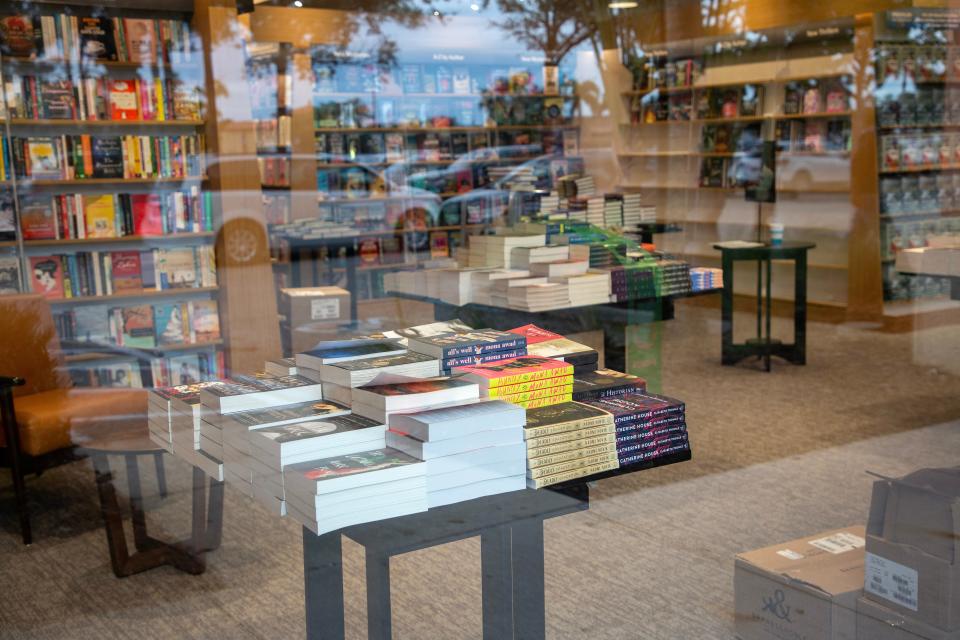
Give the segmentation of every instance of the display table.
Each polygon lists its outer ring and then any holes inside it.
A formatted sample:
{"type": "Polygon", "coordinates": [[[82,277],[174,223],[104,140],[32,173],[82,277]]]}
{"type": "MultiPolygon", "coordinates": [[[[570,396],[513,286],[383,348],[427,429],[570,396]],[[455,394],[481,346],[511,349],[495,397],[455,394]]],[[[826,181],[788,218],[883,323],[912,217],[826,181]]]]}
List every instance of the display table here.
{"type": "Polygon", "coordinates": [[[125,577],[157,567],[169,565],[187,573],[199,574],[205,571],[204,552],[218,548],[221,540],[223,500],[223,483],[210,479],[209,509],[206,505],[205,474],[200,468],[193,467],[192,535],[189,540],[177,543],[165,543],[147,534],[139,471],[139,459],[143,457],[155,458],[158,477],[158,483],[161,495],[166,495],[166,485],[161,458],[163,451],[150,440],[146,423],[134,421],[123,425],[92,423],[76,426],[71,431],[71,440],[81,451],[89,454],[93,464],[112,568],[117,577],[125,577]],[[124,531],[122,515],[108,459],[110,455],[122,456],[125,460],[134,538],[135,553],[130,554],[124,531]]]}
{"type": "Polygon", "coordinates": [[[713,294],[721,290],[717,289],[672,296],[633,300],[626,302],[583,306],[538,312],[532,312],[472,303],[458,306],[432,298],[396,292],[387,292],[392,296],[429,303],[434,306],[434,317],[437,322],[458,319],[472,327],[507,330],[528,324],[535,324],[543,329],[564,335],[574,333],[601,330],[604,336],[604,367],[619,371],[626,371],[626,330],[628,326],[673,319],[675,315],[674,299],[713,294]]]}
{"type": "Polygon", "coordinates": [[[724,286],[722,300],[722,365],[732,365],[747,357],[755,356],[764,358],[766,371],[771,371],[771,356],[778,356],[793,364],[805,365],[806,323],[807,252],[817,246],[813,243],[791,242],[773,246],[769,245],[729,248],[715,243],[714,248],[721,251],[724,286]],[[734,265],[735,261],[756,261],[758,266],[757,277],[757,337],[742,344],[733,344],[733,333],[734,265]],[[786,344],[771,337],[771,300],[772,264],[774,260],[790,260],[795,262],[794,330],[794,343],[786,344]]]}

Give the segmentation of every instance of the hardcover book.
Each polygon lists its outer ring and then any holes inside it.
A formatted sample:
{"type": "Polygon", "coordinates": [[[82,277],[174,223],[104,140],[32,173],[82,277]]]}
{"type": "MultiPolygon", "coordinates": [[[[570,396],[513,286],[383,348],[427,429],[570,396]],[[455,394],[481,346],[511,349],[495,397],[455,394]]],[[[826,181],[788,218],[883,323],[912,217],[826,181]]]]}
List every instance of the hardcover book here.
{"type": "Polygon", "coordinates": [[[410,337],[408,341],[408,346],[412,351],[416,351],[444,359],[467,355],[478,355],[491,351],[521,348],[526,346],[526,338],[510,333],[488,329],[463,333],[410,337]]]}
{"type": "Polygon", "coordinates": [[[14,256],[0,256],[0,295],[20,293],[20,277],[19,260],[14,256]]]}
{"type": "Polygon", "coordinates": [[[122,144],[120,137],[103,137],[95,136],[91,138],[93,170],[94,178],[113,179],[119,179],[124,177],[124,165],[122,144]]]}
{"type": "Polygon", "coordinates": [[[110,253],[113,292],[117,293],[142,291],[143,285],[140,253],[136,251],[118,251],[110,253]]]}
{"type": "Polygon", "coordinates": [[[577,401],[623,395],[630,393],[645,392],[646,384],[642,378],[608,369],[597,369],[599,370],[574,375],[573,388],[573,399],[577,401]]]}
{"type": "Polygon", "coordinates": [[[469,367],[458,368],[457,372],[462,375],[463,379],[478,383],[483,389],[489,389],[537,380],[559,376],[571,376],[573,372],[573,365],[558,360],[533,356],[524,357],[469,367]]]}
{"type": "Polygon", "coordinates": [[[80,39],[80,52],[84,58],[100,60],[117,60],[117,50],[114,32],[113,24],[110,18],[100,17],[78,16],[78,31],[80,39]]]}
{"type": "Polygon", "coordinates": [[[584,401],[584,403],[613,414],[615,425],[637,425],[658,417],[675,414],[683,414],[685,407],[683,402],[661,395],[646,393],[638,393],[584,401]]]}
{"type": "MultiPolygon", "coordinates": [[[[120,343],[124,346],[140,348],[154,348],[156,345],[153,318],[153,310],[151,305],[136,305],[118,308],[121,322],[121,338],[120,343]]],[[[194,380],[186,384],[198,381],[194,380]]]]}

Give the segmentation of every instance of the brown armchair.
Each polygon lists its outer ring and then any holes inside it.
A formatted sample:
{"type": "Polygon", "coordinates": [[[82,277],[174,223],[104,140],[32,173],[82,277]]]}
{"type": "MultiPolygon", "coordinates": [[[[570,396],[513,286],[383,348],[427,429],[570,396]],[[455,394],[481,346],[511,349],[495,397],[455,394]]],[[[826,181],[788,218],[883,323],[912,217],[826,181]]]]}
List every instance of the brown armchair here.
{"type": "Polygon", "coordinates": [[[73,425],[96,422],[106,425],[125,423],[134,420],[146,422],[147,396],[143,389],[73,388],[67,369],[48,302],[42,296],[29,294],[0,297],[0,416],[3,428],[0,434],[0,447],[11,469],[23,541],[29,545],[32,539],[24,475],[30,472],[38,473],[67,456],[72,447],[70,431],[73,425]]]}

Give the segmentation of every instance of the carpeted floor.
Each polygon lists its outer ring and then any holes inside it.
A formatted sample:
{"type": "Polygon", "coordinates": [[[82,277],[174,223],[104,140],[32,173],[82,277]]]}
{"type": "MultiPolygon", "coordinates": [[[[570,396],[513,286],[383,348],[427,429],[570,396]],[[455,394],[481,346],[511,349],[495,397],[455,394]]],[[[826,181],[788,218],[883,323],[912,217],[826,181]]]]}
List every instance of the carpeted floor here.
{"type": "MultiPolygon", "coordinates": [[[[663,392],[686,400],[694,457],[692,462],[601,482],[593,490],[590,510],[546,523],[547,635],[552,638],[732,638],[733,555],[738,552],[865,520],[872,481],[866,470],[897,476],[919,467],[958,465],[960,434],[960,379],[913,363],[913,336],[877,333],[856,327],[814,324],[809,327],[808,367],[778,366],[768,375],[749,363],[732,369],[719,367],[719,313],[710,309],[682,308],[662,332],[663,392]]],[[[227,487],[223,546],[208,556],[208,572],[196,578],[165,568],[118,581],[110,571],[89,462],[69,464],[30,480],[37,543],[26,549],[19,544],[7,473],[0,480],[0,638],[295,638],[304,636],[301,531],[294,522],[275,518],[227,487]]],[[[395,637],[415,640],[477,638],[481,636],[479,541],[472,539],[396,558],[391,566],[395,637]]],[[[171,538],[185,536],[189,526],[189,469],[168,456],[172,497],[148,501],[150,533],[171,538]]],[[[345,541],[347,637],[366,637],[362,548],[345,541]]],[[[145,492],[154,492],[153,473],[144,470],[145,492]]]]}

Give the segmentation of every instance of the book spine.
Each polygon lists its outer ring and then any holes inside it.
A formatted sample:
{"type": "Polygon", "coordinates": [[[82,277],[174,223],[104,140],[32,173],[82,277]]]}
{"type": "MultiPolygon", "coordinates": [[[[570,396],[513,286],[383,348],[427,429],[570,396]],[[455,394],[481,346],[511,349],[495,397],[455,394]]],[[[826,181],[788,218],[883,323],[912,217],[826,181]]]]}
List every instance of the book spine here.
{"type": "Polygon", "coordinates": [[[566,365],[561,368],[554,368],[516,374],[485,380],[489,389],[541,380],[560,376],[565,377],[572,377],[573,369],[572,365],[566,365]]]}
{"type": "Polygon", "coordinates": [[[474,366],[488,362],[514,358],[526,355],[526,349],[519,349],[503,352],[492,352],[485,355],[475,356],[474,355],[444,360],[442,364],[442,368],[449,369],[456,367],[463,367],[474,366]]]}
{"type": "Polygon", "coordinates": [[[565,402],[570,402],[572,397],[569,393],[567,394],[555,395],[543,398],[525,401],[511,401],[511,403],[516,405],[525,409],[531,409],[549,406],[565,402]]]}
{"type": "Polygon", "coordinates": [[[593,446],[573,449],[562,452],[534,457],[529,458],[528,462],[528,466],[531,470],[567,462],[589,458],[596,456],[606,456],[606,459],[611,459],[617,455],[616,444],[604,443],[593,446]]]}
{"type": "Polygon", "coordinates": [[[620,465],[615,461],[611,461],[575,469],[539,478],[527,480],[528,487],[537,489],[574,479],[581,478],[607,471],[619,468],[620,465]]]}
{"type": "Polygon", "coordinates": [[[574,392],[573,397],[574,401],[594,400],[621,396],[638,392],[644,390],[636,386],[624,386],[624,387],[593,389],[584,391],[574,392]]]}
{"type": "Polygon", "coordinates": [[[591,417],[586,419],[546,425],[538,427],[527,427],[524,432],[525,439],[529,440],[543,438],[541,437],[589,429],[596,427],[602,427],[613,432],[614,427],[611,421],[611,417],[608,413],[607,415],[591,417]]]}
{"type": "Polygon", "coordinates": [[[565,376],[554,376],[554,377],[517,384],[498,387],[489,390],[488,396],[492,398],[499,398],[503,396],[533,391],[541,389],[554,387],[569,383],[569,378],[565,376]]]}
{"type": "Polygon", "coordinates": [[[514,394],[504,395],[500,397],[501,400],[512,403],[528,402],[544,398],[552,398],[555,396],[570,396],[572,393],[572,385],[566,385],[550,387],[526,392],[522,392],[514,394]]]}
{"type": "Polygon", "coordinates": [[[535,479],[558,474],[591,466],[614,462],[618,462],[617,454],[608,452],[600,454],[547,465],[527,470],[527,477],[535,479]]]}
{"type": "Polygon", "coordinates": [[[674,414],[674,415],[663,417],[653,420],[642,422],[616,425],[615,429],[618,435],[618,438],[623,437],[625,438],[630,434],[636,433],[643,434],[652,432],[661,429],[678,425],[685,428],[685,416],[680,414],[674,414]]]}
{"type": "Polygon", "coordinates": [[[534,436],[529,435],[526,430],[524,434],[528,450],[572,440],[599,436],[614,435],[615,431],[612,424],[607,423],[593,426],[583,427],[578,427],[571,429],[542,435],[534,436]]]}
{"type": "Polygon", "coordinates": [[[619,466],[624,467],[664,457],[689,450],[689,444],[685,439],[684,442],[672,445],[661,446],[651,450],[631,455],[621,458],[619,466]]]}
{"type": "Polygon", "coordinates": [[[586,438],[579,438],[556,443],[552,445],[546,445],[528,449],[528,457],[531,461],[536,458],[597,447],[605,445],[616,447],[615,437],[610,432],[605,434],[586,438]]]}
{"type": "Polygon", "coordinates": [[[620,459],[624,459],[636,455],[640,452],[648,451],[673,445],[677,443],[688,443],[688,436],[686,432],[661,435],[658,437],[630,443],[626,444],[619,443],[615,446],[620,459]]]}
{"type": "Polygon", "coordinates": [[[526,339],[519,335],[517,338],[509,339],[494,343],[478,343],[470,345],[459,345],[444,347],[442,357],[443,360],[462,356],[479,355],[495,351],[517,349],[526,347],[526,339]]]}

